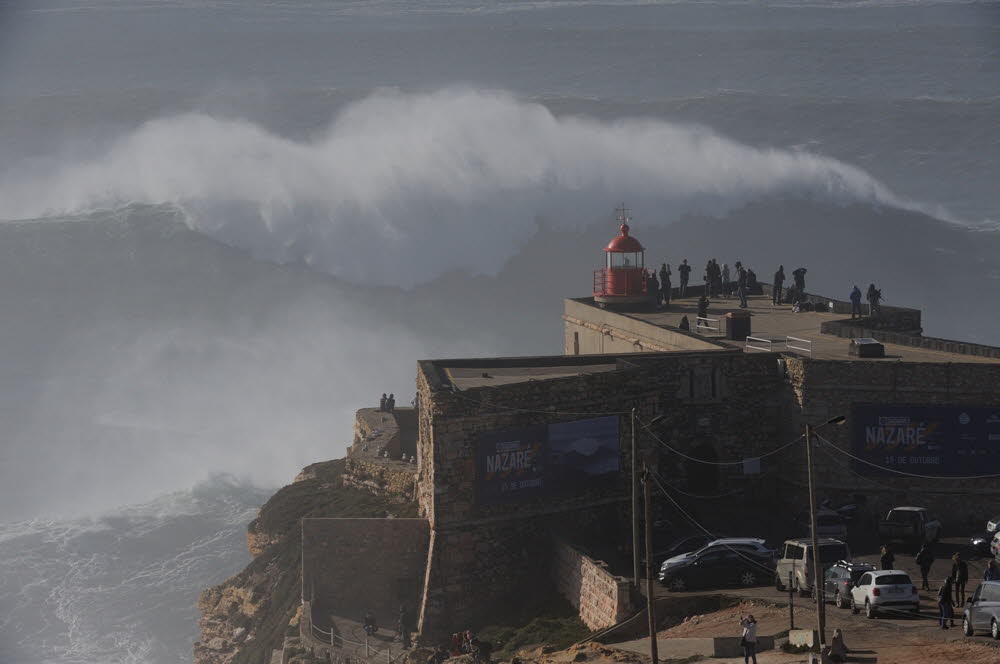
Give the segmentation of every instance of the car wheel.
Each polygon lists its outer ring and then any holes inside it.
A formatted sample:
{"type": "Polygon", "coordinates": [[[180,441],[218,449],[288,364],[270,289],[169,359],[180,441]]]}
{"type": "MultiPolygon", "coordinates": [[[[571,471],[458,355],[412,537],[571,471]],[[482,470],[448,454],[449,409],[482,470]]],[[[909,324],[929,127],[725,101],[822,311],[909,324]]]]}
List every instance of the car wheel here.
{"type": "Polygon", "coordinates": [[[846,604],[842,595],[838,590],[835,595],[834,601],[835,605],[838,609],[842,609],[846,608],[846,604]]]}
{"type": "Polygon", "coordinates": [[[995,618],[991,622],[991,634],[994,639],[1000,639],[1000,625],[995,618]]]}
{"type": "Polygon", "coordinates": [[[775,589],[779,592],[784,592],[786,589],[782,583],[780,574],[775,574],[775,589]]]}
{"type": "Polygon", "coordinates": [[[683,578],[678,577],[674,577],[667,582],[667,586],[670,591],[675,592],[684,592],[687,588],[686,583],[683,578]]]}
{"type": "Polygon", "coordinates": [[[809,597],[811,593],[811,591],[807,588],[803,589],[799,584],[798,589],[798,594],[802,597],[809,597]]]}
{"type": "Polygon", "coordinates": [[[866,599],[865,604],[865,614],[866,618],[870,619],[874,619],[876,614],[874,609],[871,604],[869,600],[866,599]]]}
{"type": "Polygon", "coordinates": [[[963,619],[963,632],[965,636],[973,636],[973,630],[972,625],[967,615],[963,619]]]}
{"type": "Polygon", "coordinates": [[[856,614],[855,615],[859,613],[859,609],[853,597],[852,597],[850,601],[850,608],[852,612],[852,614],[856,614]]]}
{"type": "Polygon", "coordinates": [[[742,586],[748,587],[756,585],[757,579],[756,573],[747,569],[746,571],[742,572],[739,579],[742,586]]]}

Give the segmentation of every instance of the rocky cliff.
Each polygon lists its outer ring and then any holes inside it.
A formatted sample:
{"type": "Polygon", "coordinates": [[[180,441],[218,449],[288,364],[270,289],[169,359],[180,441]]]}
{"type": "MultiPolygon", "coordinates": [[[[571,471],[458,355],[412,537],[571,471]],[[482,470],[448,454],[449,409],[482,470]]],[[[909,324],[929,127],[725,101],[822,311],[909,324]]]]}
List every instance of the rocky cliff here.
{"type": "Polygon", "coordinates": [[[257,664],[268,661],[272,650],[281,647],[286,634],[297,633],[296,618],[300,606],[301,542],[299,523],[302,517],[417,517],[417,504],[380,496],[344,484],[345,459],[310,464],[297,476],[294,483],[281,489],[267,501],[248,528],[248,547],[254,558],[247,568],[219,585],[203,591],[199,599],[201,638],[194,645],[194,664],[257,664]]]}

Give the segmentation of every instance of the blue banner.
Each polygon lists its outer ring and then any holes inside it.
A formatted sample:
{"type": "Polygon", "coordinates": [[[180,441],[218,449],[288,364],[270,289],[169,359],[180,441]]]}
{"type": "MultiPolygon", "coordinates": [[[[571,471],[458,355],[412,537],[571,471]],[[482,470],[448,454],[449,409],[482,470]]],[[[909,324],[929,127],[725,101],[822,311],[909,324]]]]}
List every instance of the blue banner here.
{"type": "Polygon", "coordinates": [[[620,445],[618,417],[603,417],[481,433],[477,442],[476,477],[476,498],[478,504],[493,504],[568,493],[583,487],[590,489],[617,480],[620,467],[620,445]]]}
{"type": "Polygon", "coordinates": [[[945,477],[970,476],[1000,473],[1000,407],[858,404],[853,407],[853,454],[867,462],[852,461],[853,469],[860,474],[871,476],[893,475],[897,471],[945,477]]]}

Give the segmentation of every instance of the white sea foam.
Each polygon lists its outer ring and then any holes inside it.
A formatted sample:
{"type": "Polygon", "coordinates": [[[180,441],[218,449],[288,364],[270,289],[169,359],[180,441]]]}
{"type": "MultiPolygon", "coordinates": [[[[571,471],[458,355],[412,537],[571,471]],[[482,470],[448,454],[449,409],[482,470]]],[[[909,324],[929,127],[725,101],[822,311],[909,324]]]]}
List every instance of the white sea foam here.
{"type": "Polygon", "coordinates": [[[34,662],[142,664],[189,660],[196,619],[194,600],[199,590],[221,580],[228,570],[232,572],[247,561],[244,529],[266,493],[223,476],[215,476],[192,490],[171,492],[148,503],[130,506],[89,518],[39,520],[0,524],[0,597],[0,660],[8,664],[34,662]]]}
{"type": "Polygon", "coordinates": [[[827,200],[913,207],[858,168],[803,151],[757,149],[729,140],[707,129],[648,119],[602,122],[581,117],[557,117],[542,105],[523,101],[507,93],[469,89],[448,89],[428,94],[379,93],[345,108],[322,134],[306,142],[290,140],[247,122],[192,113],[149,121],[90,159],[39,165],[25,173],[7,173],[0,181],[0,218],[12,219],[74,213],[132,203],[172,203],[184,209],[190,226],[269,261],[303,262],[340,277],[370,283],[413,285],[454,269],[493,274],[534,234],[540,217],[560,227],[579,227],[609,214],[613,201],[628,200],[646,225],[668,223],[673,213],[694,207],[722,209],[762,196],[787,194],[827,200]]]}

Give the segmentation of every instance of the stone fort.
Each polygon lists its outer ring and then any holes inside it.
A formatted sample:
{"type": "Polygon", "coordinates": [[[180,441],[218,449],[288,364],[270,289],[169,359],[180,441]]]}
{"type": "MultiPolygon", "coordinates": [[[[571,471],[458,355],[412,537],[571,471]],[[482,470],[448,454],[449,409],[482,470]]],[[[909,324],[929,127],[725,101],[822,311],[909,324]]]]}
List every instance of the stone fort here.
{"type": "Polygon", "coordinates": [[[338,614],[356,617],[371,605],[389,616],[400,602],[411,606],[420,636],[427,641],[483,622],[493,610],[523,602],[526,589],[549,586],[568,598],[592,630],[614,625],[631,614],[632,583],[601,560],[631,556],[630,512],[632,449],[654,463],[675,504],[711,520],[776,520],[807,508],[804,428],[843,414],[846,423],[824,428],[815,444],[814,461],[819,499],[855,501],[873,515],[900,503],[933,508],[948,529],[995,512],[1000,493],[1000,474],[1000,348],[923,336],[920,310],[884,306],[877,317],[850,318],[851,302],[801,294],[799,310],[773,302],[771,284],[758,283],[743,309],[732,299],[713,298],[706,311],[697,311],[705,286],[672,289],[669,306],[611,306],[598,295],[564,300],[564,353],[559,356],[423,360],[416,365],[417,403],[390,414],[359,410],[354,444],[347,455],[349,483],[376,492],[418,502],[420,519],[305,519],[303,523],[303,637],[338,614]]]}

